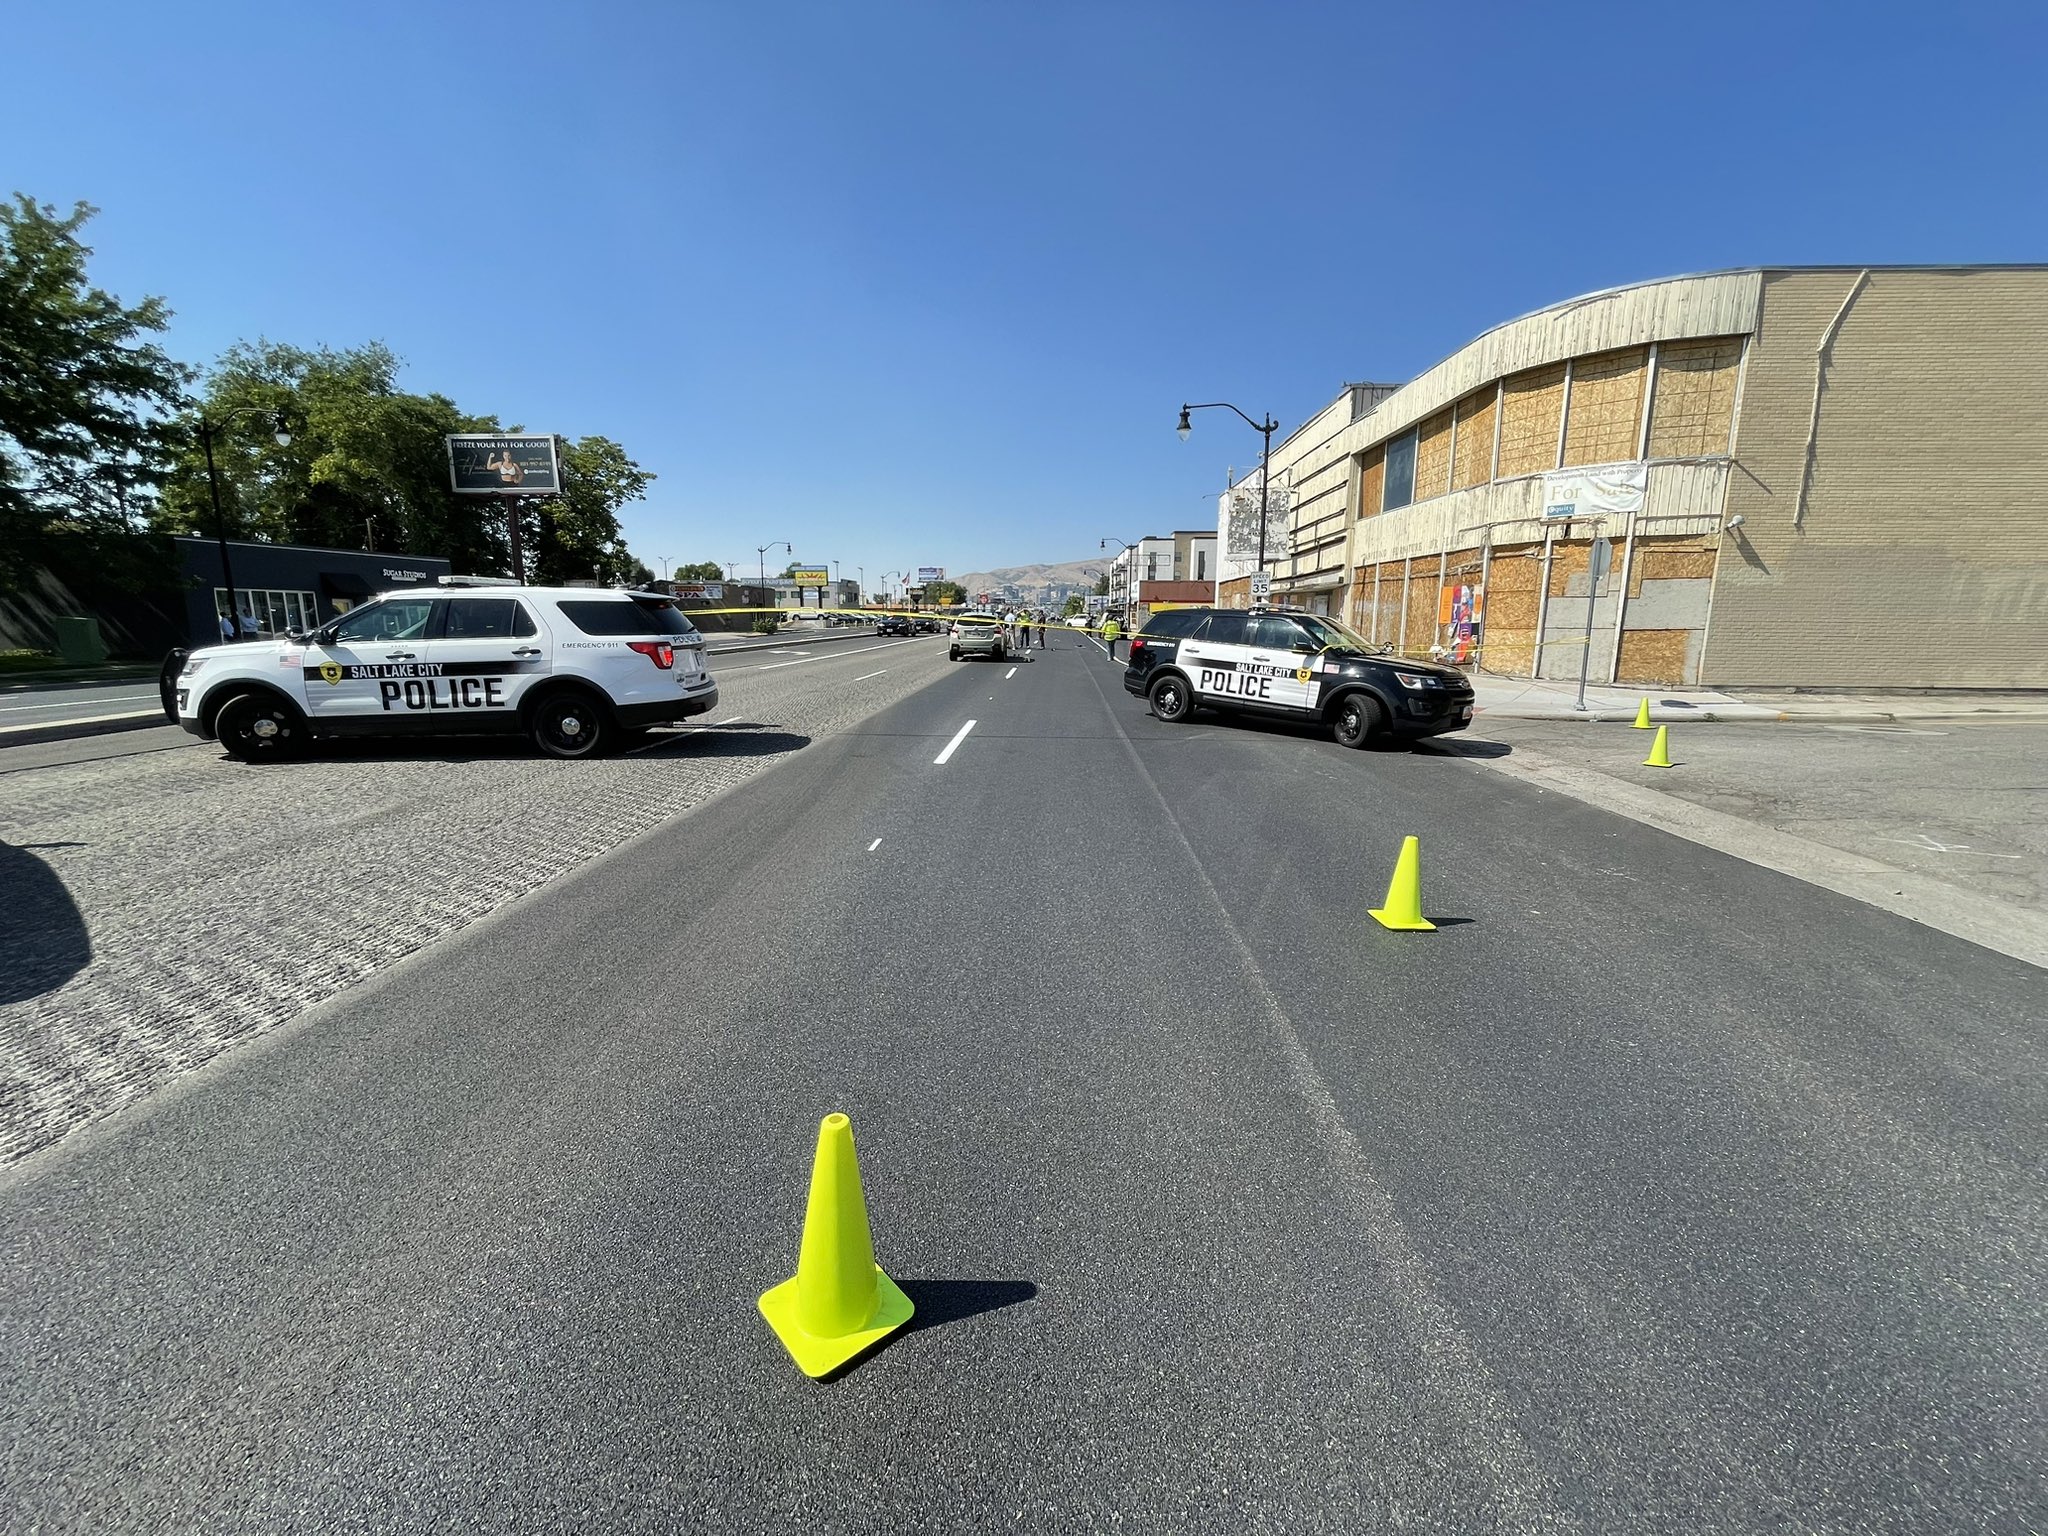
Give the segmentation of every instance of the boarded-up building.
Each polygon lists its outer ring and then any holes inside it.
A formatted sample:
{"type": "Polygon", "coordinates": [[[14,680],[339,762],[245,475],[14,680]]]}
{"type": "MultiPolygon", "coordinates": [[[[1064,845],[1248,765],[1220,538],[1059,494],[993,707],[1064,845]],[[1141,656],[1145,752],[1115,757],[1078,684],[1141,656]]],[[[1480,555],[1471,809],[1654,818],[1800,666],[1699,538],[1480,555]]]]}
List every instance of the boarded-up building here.
{"type": "Polygon", "coordinates": [[[1641,284],[1572,300],[1495,328],[1400,388],[1353,386],[1273,448],[1273,485],[1285,488],[1292,528],[1268,564],[1276,603],[1330,613],[1408,653],[1451,652],[1504,675],[1576,678],[1583,660],[1593,680],[1665,685],[1863,687],[2042,687],[2048,675],[2048,268],[1758,268],[1641,284]],[[1596,584],[1588,583],[1595,539],[1605,539],[1611,562],[1596,584]]]}

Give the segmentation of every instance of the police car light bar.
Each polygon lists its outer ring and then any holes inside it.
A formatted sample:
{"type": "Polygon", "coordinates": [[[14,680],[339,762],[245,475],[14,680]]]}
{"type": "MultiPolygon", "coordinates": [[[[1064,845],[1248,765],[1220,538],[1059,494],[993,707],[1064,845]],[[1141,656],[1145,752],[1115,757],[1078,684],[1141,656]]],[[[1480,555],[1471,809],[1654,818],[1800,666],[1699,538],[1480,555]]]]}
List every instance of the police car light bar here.
{"type": "Polygon", "coordinates": [[[446,587],[496,587],[521,585],[512,578],[472,575],[444,575],[437,578],[437,584],[446,587]]]}

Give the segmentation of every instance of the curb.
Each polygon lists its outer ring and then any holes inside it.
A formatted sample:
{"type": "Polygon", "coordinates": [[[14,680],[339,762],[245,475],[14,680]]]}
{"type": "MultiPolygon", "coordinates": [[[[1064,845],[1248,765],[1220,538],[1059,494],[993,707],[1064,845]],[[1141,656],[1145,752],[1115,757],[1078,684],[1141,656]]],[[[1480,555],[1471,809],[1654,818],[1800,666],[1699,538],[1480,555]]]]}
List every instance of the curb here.
{"type": "MultiPolygon", "coordinates": [[[[2048,722],[2048,711],[1988,711],[1915,713],[1876,711],[1786,711],[1733,714],[1711,710],[1679,711],[1652,709],[1650,716],[1652,724],[1764,724],[1787,723],[1826,724],[2002,723],[2048,722]]],[[[1634,724],[1635,711],[1547,712],[1517,708],[1480,706],[1475,709],[1474,723],[1486,718],[1556,721],[1586,724],[1634,724]]]]}

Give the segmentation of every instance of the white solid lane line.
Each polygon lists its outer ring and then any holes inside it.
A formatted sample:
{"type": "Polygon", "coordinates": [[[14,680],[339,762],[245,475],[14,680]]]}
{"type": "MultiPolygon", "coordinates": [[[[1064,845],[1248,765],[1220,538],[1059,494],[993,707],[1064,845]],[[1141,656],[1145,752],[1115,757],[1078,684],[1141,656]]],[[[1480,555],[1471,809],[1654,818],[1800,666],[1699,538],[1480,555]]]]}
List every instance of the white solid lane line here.
{"type": "Polygon", "coordinates": [[[109,703],[116,703],[158,699],[158,694],[145,693],[122,694],[44,703],[9,706],[0,706],[0,712],[19,712],[37,709],[54,709],[88,707],[109,703]]]}
{"type": "Polygon", "coordinates": [[[852,681],[860,681],[867,680],[884,675],[886,675],[888,669],[881,669],[881,670],[857,677],[852,681]]]}
{"type": "Polygon", "coordinates": [[[1018,668],[1013,666],[1005,673],[1005,680],[1014,677],[1018,668]]]}
{"type": "Polygon", "coordinates": [[[881,844],[881,839],[877,837],[870,845],[868,851],[875,851],[881,844]]]}
{"type": "Polygon", "coordinates": [[[960,729],[941,752],[934,760],[934,765],[944,765],[976,724],[975,720],[970,719],[960,729]]]}

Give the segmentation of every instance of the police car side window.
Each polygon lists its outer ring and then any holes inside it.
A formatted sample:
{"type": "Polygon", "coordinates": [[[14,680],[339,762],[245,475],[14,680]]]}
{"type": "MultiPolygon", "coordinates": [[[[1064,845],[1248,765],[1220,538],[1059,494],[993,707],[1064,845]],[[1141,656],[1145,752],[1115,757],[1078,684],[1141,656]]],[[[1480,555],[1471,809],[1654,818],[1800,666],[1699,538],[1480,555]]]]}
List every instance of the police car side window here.
{"type": "Polygon", "coordinates": [[[461,598],[448,600],[443,637],[451,639],[494,639],[532,636],[535,632],[533,621],[518,601],[500,598],[461,598]]]}
{"type": "Polygon", "coordinates": [[[417,638],[424,634],[432,605],[431,599],[397,600],[372,604],[351,613],[338,622],[334,631],[336,639],[343,642],[365,642],[417,638]]]}
{"type": "Polygon", "coordinates": [[[1205,643],[1233,645],[1245,643],[1246,625],[1246,615],[1241,612],[1219,611],[1211,615],[1206,626],[1194,637],[1205,643]]]}
{"type": "Polygon", "coordinates": [[[1255,617],[1250,626],[1250,644],[1260,649],[1284,651],[1315,649],[1314,643],[1305,629],[1290,618],[1273,614],[1266,614],[1255,617]]]}

